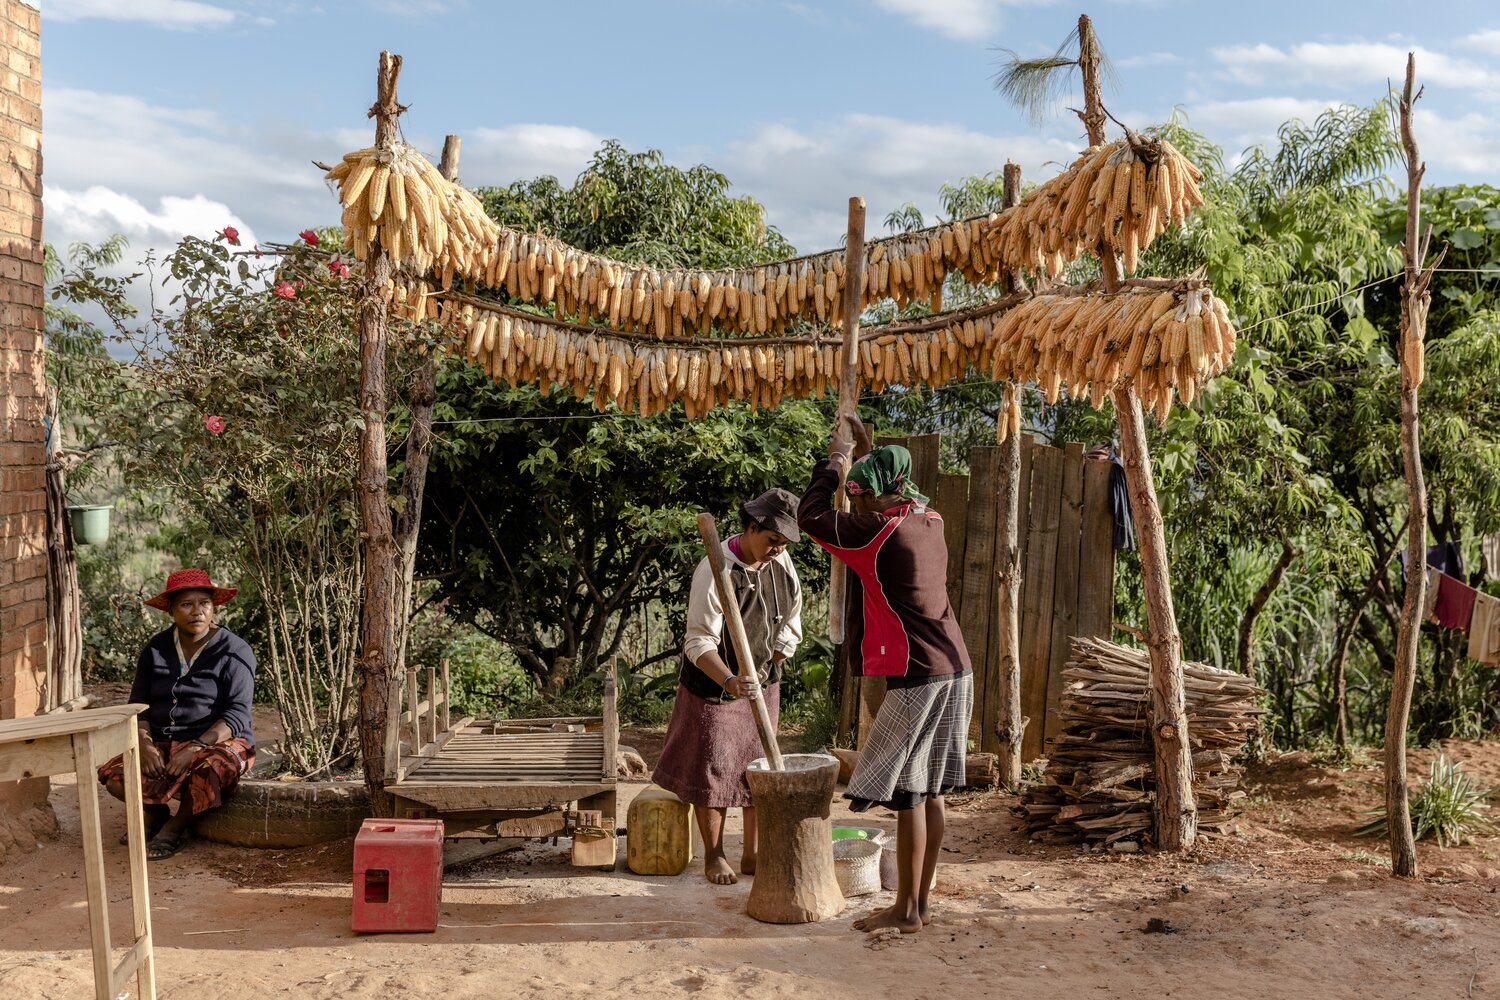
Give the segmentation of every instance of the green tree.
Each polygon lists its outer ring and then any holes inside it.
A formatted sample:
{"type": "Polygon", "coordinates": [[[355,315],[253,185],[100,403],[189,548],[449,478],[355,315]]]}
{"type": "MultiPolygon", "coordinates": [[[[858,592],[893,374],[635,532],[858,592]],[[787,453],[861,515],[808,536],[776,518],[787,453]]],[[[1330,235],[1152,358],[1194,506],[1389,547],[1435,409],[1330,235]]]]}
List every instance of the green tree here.
{"type": "MultiPolygon", "coordinates": [[[[440,377],[435,415],[440,435],[428,481],[418,572],[435,583],[429,600],[446,602],[446,611],[508,644],[537,685],[550,695],[592,675],[600,661],[619,651],[636,608],[664,605],[675,622],[701,549],[693,518],[707,508],[726,528],[738,528],[737,504],[774,485],[797,489],[805,482],[815,448],[827,433],[828,420],[812,402],[786,402],[772,414],[731,407],[688,422],[679,408],[646,420],[540,392],[533,385],[499,386],[471,367],[450,367],[440,377]]],[[[491,216],[506,224],[540,229],[582,249],[660,266],[726,267],[785,258],[794,252],[751,198],[733,195],[727,177],[701,164],[685,170],[665,164],[659,151],[632,153],[609,141],[569,187],[550,177],[477,190],[491,216]]],[[[655,660],[674,656],[679,625],[655,660]]]]}

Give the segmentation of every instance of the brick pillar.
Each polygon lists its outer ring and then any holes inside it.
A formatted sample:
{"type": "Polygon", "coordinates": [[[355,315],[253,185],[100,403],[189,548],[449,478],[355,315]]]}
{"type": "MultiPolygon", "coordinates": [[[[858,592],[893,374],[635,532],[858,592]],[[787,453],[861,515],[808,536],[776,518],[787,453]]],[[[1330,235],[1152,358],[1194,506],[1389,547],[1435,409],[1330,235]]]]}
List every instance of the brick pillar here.
{"type": "MultiPolygon", "coordinates": [[[[44,449],[43,275],[40,20],[38,9],[16,0],[0,0],[0,720],[34,715],[43,707],[47,660],[44,449]]],[[[38,837],[56,827],[47,802],[48,782],[43,779],[0,785],[0,860],[11,850],[31,851],[38,837]]]]}

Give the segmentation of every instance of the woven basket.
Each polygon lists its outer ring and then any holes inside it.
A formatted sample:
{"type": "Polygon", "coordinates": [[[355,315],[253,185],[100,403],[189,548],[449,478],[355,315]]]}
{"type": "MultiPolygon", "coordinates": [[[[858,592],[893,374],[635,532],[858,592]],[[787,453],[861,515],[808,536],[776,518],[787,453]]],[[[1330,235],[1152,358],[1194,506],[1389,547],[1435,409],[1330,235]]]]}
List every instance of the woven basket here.
{"type": "Polygon", "coordinates": [[[851,839],[833,842],[835,876],[845,897],[853,897],[877,892],[881,889],[880,868],[881,846],[871,841],[859,839],[851,839]]]}
{"type": "MultiPolygon", "coordinates": [[[[895,839],[882,844],[881,855],[879,863],[879,870],[881,886],[886,889],[897,890],[899,886],[899,871],[897,845],[895,839]]],[[[928,890],[934,889],[937,884],[937,875],[935,870],[928,890]]]]}

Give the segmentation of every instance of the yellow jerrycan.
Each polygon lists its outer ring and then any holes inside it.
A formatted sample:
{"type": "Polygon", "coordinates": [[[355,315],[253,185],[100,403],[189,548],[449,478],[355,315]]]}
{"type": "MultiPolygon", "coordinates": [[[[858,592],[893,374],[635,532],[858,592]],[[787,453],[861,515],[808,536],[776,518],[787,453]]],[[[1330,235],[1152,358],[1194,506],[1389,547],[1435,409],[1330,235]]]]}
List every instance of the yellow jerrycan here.
{"type": "Polygon", "coordinates": [[[642,875],[678,875],[684,871],[697,853],[698,834],[691,807],[671,792],[653,784],[637,795],[629,806],[626,823],[627,865],[632,872],[642,875]]]}

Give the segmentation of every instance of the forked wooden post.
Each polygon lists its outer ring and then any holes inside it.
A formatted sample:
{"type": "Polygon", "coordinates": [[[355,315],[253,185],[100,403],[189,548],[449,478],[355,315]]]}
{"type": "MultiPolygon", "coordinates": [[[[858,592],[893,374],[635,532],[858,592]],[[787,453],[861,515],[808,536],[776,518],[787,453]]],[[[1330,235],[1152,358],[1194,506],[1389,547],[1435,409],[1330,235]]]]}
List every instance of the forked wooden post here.
{"type": "MultiPolygon", "coordinates": [[[[1164,527],[1155,488],[1142,408],[1133,384],[1127,381],[1111,389],[1132,512],[1136,523],[1149,631],[1147,641],[1151,664],[1151,695],[1149,707],[1157,783],[1154,822],[1157,848],[1172,852],[1189,850],[1196,839],[1197,811],[1192,784],[1193,774],[1180,651],[1181,642],[1173,607],[1164,527]]],[[[1080,64],[1086,107],[1081,115],[1091,146],[1105,143],[1105,118],[1099,74],[1101,57],[1092,23],[1086,15],[1079,18],[1080,64]]],[[[1113,293],[1120,289],[1119,266],[1114,248],[1105,240],[1097,247],[1106,291],[1113,293]]]]}
{"type": "MultiPolygon", "coordinates": [[[[374,815],[391,816],[394,806],[384,787],[386,775],[395,773],[399,751],[400,679],[396,674],[399,643],[397,621],[399,597],[396,578],[397,554],[392,525],[385,420],[387,408],[386,354],[388,343],[387,287],[393,265],[378,238],[370,242],[365,262],[359,309],[359,405],[364,421],[360,439],[358,497],[363,548],[363,572],[360,662],[359,731],[363,769],[374,815]]],[[[396,99],[401,57],[381,52],[377,80],[377,100],[367,114],[376,121],[374,146],[389,150],[397,140],[397,121],[404,109],[396,99]]]]}
{"type": "MultiPolygon", "coordinates": [[[[859,326],[864,281],[865,203],[861,197],[851,197],[849,201],[844,282],[842,361],[839,376],[839,398],[834,431],[835,436],[846,436],[841,417],[856,415],[858,398],[858,348],[859,326]]],[[[837,558],[831,557],[829,594],[828,629],[829,639],[837,645],[845,640],[846,624],[845,620],[847,583],[847,566],[837,558]]],[[[835,495],[835,503],[840,510],[847,510],[847,498],[842,490],[845,468],[839,471],[839,489],[835,495]]]]}
{"type": "Polygon", "coordinates": [[[1401,135],[1408,180],[1400,334],[1402,350],[1400,392],[1402,453],[1408,504],[1407,585],[1399,621],[1396,659],[1384,743],[1387,820],[1393,875],[1413,878],[1419,873],[1409,810],[1406,756],[1406,733],[1413,692],[1425,589],[1427,498],[1420,448],[1418,392],[1424,373],[1425,332],[1432,276],[1446,254],[1446,246],[1431,264],[1426,263],[1431,231],[1421,229],[1421,183],[1425,173],[1412,123],[1414,103],[1422,94],[1415,86],[1415,56],[1409,53],[1404,87],[1399,107],[1401,135]]]}
{"type": "MultiPolygon", "coordinates": [[[[698,514],[699,531],[704,544],[723,611],[725,626],[729,633],[739,667],[739,676],[755,676],[756,668],[751,656],[747,637],[722,552],[722,546],[712,515],[705,512],[698,514]]],[[[785,767],[772,723],[758,683],[750,700],[752,710],[767,759],[774,771],[782,771],[785,767]]]]}

